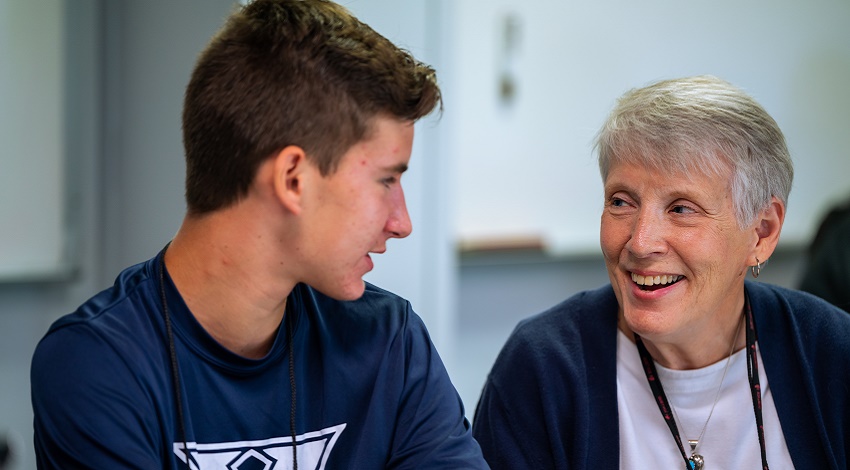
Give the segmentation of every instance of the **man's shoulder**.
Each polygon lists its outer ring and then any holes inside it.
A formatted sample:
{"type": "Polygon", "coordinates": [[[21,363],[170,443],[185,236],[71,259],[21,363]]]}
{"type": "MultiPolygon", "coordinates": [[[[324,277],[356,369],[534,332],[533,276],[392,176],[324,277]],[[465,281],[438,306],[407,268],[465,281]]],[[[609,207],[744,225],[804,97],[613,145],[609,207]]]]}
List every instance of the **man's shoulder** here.
{"type": "Polygon", "coordinates": [[[155,288],[151,280],[150,261],[129,267],[120,273],[113,285],[88,299],[73,312],[60,317],[50,327],[40,342],[36,352],[50,344],[54,354],[56,348],[63,350],[77,346],[82,347],[91,347],[97,344],[118,346],[141,342],[147,337],[145,333],[152,330],[151,308],[157,300],[155,288]]]}
{"type": "Polygon", "coordinates": [[[334,299],[325,295],[309,286],[302,284],[296,287],[296,302],[300,302],[305,313],[316,321],[315,326],[321,325],[322,331],[331,337],[343,336],[351,338],[356,331],[363,338],[375,338],[376,333],[389,338],[405,333],[427,331],[422,319],[415,313],[407,300],[391,292],[367,283],[364,293],[359,299],[347,301],[334,299]]]}
{"type": "Polygon", "coordinates": [[[388,316],[393,317],[410,315],[412,311],[409,301],[394,293],[366,282],[363,295],[355,300],[339,300],[332,298],[305,284],[301,284],[296,288],[299,292],[300,300],[306,304],[314,304],[321,314],[327,314],[339,316],[348,316],[354,319],[364,320],[375,317],[385,318],[388,316]]]}
{"type": "MultiPolygon", "coordinates": [[[[122,272],[113,286],[101,292],[85,302],[74,312],[56,321],[37,345],[31,360],[31,384],[34,407],[40,414],[63,413],[71,409],[78,409],[87,414],[99,406],[97,401],[110,397],[135,395],[135,399],[150,391],[141,391],[153,383],[161,383],[166,357],[162,343],[162,325],[150,306],[156,302],[155,287],[151,287],[150,277],[145,265],[136,265],[122,272]],[[64,394],[65,406],[56,402],[57,393],[64,394]]],[[[69,415],[62,419],[74,420],[69,415]]]]}
{"type": "Polygon", "coordinates": [[[387,308],[407,310],[411,306],[408,300],[399,295],[370,283],[366,282],[363,296],[354,303],[362,302],[371,305],[377,304],[385,306],[387,308]]]}

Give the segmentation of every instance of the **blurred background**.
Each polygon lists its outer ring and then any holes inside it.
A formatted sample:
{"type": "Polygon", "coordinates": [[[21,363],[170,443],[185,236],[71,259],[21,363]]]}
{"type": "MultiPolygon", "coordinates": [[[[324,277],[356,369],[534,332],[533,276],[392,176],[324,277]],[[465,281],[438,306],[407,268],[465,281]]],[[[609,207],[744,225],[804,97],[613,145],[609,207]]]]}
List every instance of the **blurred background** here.
{"type": "MultiPolygon", "coordinates": [[[[795,288],[806,262],[806,248],[827,209],[850,194],[850,3],[845,0],[775,0],[684,2],[670,0],[569,2],[556,0],[342,0],[361,20],[437,69],[445,100],[445,112],[418,123],[411,168],[403,179],[414,229],[412,237],[393,241],[366,279],[408,298],[426,323],[471,417],[484,379],[500,347],[517,322],[577,292],[608,282],[597,239],[602,189],[592,150],[592,138],[617,97],[627,90],[659,79],[698,74],[718,75],[743,88],[763,104],[784,129],[797,171],[780,247],[758,279],[795,288]]],[[[28,364],[36,344],[53,321],[110,284],[121,269],[151,257],[175,234],[183,215],[183,165],[180,123],[182,96],[196,56],[238,2],[231,0],[0,0],[0,399],[0,468],[34,469],[28,364]]]]}

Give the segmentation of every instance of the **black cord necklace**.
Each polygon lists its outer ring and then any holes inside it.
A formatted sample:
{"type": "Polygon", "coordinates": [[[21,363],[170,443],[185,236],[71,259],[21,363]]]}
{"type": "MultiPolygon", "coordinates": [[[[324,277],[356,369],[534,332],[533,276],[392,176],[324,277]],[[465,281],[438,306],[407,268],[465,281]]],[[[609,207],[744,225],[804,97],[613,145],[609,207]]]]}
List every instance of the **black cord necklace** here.
{"type": "MultiPolygon", "coordinates": [[[[646,377],[660,411],[674,438],[685,462],[686,470],[700,470],[703,464],[701,456],[695,454],[689,458],[685,452],[681,437],[671,411],[672,407],[669,402],[664,391],[653,360],[639,335],[635,334],[635,342],[639,352],[646,377]]],[[[746,325],[747,355],[748,376],[760,447],[763,470],[769,470],[766,457],[762,412],[762,407],[756,351],[756,338],[755,327],[751,307],[748,298],[745,293],[745,303],[744,308],[746,315],[745,321],[746,325]]]]}
{"type": "MultiPolygon", "coordinates": [[[[159,288],[165,323],[168,346],[170,358],[172,376],[180,436],[186,458],[186,467],[191,470],[191,456],[188,447],[184,415],[182,405],[179,366],[176,351],[171,318],[168,310],[165,289],[164,275],[165,271],[164,259],[165,253],[170,245],[170,241],[160,253],[159,272],[159,288]]],[[[292,315],[285,313],[286,327],[288,337],[289,349],[288,365],[291,394],[290,421],[293,461],[293,470],[298,470],[296,425],[296,385],[293,359],[294,355],[292,315]]]]}

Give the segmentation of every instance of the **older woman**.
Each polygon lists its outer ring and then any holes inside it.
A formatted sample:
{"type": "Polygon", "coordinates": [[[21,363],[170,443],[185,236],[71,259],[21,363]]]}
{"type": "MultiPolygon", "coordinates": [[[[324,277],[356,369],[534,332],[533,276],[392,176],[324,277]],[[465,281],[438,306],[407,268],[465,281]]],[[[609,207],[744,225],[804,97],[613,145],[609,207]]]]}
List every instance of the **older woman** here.
{"type": "Polygon", "coordinates": [[[611,284],[597,290],[580,293],[545,312],[521,322],[503,348],[487,380],[474,419],[474,433],[494,469],[592,468],[597,469],[631,468],[640,469],[846,468],[848,464],[850,340],[850,315],[808,294],[745,280],[748,273],[757,278],[778,243],[794,172],[781,130],[763,108],[745,93],[718,78],[703,76],[661,82],[624,94],[597,137],[605,200],[601,221],[601,245],[611,284]]]}

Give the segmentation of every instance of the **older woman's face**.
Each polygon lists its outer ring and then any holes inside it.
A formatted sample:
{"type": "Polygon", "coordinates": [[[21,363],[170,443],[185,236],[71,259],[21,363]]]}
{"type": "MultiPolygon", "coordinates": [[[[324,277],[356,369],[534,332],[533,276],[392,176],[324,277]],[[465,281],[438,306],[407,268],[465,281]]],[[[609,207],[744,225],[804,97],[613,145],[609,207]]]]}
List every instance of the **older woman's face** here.
{"type": "Polygon", "coordinates": [[[714,327],[729,315],[739,313],[743,305],[743,285],[749,256],[758,239],[755,230],[741,230],[737,225],[728,178],[697,175],[690,180],[679,174],[649,170],[645,167],[628,163],[619,163],[612,167],[604,184],[605,206],[601,220],[601,244],[610,278],[620,305],[621,320],[633,331],[650,340],[683,345],[705,332],[718,331],[714,327]]]}

